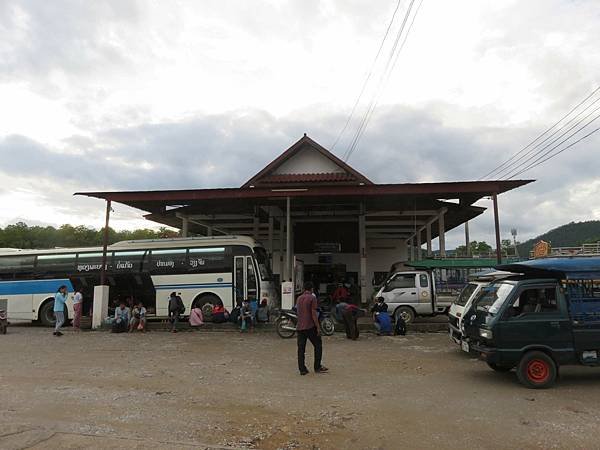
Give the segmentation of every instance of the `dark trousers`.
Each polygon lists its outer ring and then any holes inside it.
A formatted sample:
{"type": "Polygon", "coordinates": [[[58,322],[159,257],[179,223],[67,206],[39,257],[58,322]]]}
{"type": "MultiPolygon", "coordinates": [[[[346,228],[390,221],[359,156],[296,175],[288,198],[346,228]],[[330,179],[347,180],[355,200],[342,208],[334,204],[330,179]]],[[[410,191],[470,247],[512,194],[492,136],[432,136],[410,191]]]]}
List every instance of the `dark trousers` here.
{"type": "Polygon", "coordinates": [[[359,337],[359,333],[356,315],[351,311],[342,311],[342,317],[345,327],[346,334],[347,338],[355,340],[359,337]]]}
{"type": "Polygon", "coordinates": [[[314,348],[314,369],[317,370],[321,368],[322,352],[322,341],[321,336],[318,335],[316,327],[305,330],[299,330],[297,333],[298,359],[298,367],[301,373],[308,371],[305,364],[305,353],[307,340],[310,340],[314,348]]]}

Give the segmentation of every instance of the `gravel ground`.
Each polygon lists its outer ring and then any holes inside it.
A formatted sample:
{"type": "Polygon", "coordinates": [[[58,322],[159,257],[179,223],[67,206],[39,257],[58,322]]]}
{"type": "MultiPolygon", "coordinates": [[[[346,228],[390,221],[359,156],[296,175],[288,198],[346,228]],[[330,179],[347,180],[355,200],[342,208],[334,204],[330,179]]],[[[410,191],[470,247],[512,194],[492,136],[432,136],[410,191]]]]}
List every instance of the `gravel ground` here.
{"type": "Polygon", "coordinates": [[[252,334],[195,332],[118,335],[102,332],[68,333],[57,339],[46,329],[31,327],[11,327],[7,336],[0,336],[0,448],[7,449],[153,448],[160,449],[235,448],[286,449],[513,448],[599,448],[600,370],[570,366],[562,369],[562,378],[554,389],[543,391],[528,390],[517,384],[514,373],[495,374],[483,363],[460,352],[444,333],[414,334],[403,337],[381,337],[363,334],[358,342],[347,341],[341,334],[325,339],[325,363],[330,369],[330,374],[298,376],[295,359],[295,340],[283,340],[271,333],[252,334]]]}

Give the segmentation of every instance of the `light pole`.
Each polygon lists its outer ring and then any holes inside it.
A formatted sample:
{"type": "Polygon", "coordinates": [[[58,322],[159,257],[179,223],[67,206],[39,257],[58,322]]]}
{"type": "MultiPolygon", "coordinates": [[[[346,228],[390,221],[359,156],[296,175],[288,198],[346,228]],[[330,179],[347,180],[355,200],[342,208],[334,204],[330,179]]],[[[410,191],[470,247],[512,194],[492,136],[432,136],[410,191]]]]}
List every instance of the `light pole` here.
{"type": "Polygon", "coordinates": [[[511,228],[511,234],[513,238],[513,243],[515,252],[515,256],[517,257],[519,256],[517,246],[517,239],[516,241],[517,233],[517,229],[515,228],[511,228]]]}

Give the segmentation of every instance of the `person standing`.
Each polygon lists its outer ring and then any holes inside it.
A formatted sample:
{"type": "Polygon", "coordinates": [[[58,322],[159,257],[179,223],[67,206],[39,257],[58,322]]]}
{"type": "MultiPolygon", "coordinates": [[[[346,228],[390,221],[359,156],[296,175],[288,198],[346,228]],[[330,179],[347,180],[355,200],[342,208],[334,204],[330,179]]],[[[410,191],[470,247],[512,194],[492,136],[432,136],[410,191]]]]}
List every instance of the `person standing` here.
{"type": "Polygon", "coordinates": [[[308,372],[305,362],[306,341],[309,339],[314,348],[314,369],[315,373],[322,373],[329,370],[321,364],[322,356],[322,341],[317,309],[317,300],[313,293],[313,283],[309,281],[304,284],[304,292],[298,299],[296,305],[298,321],[297,322],[297,343],[298,367],[301,375],[306,375],[308,372]]]}
{"type": "Polygon", "coordinates": [[[77,332],[81,331],[81,322],[83,303],[83,297],[81,292],[78,288],[75,292],[73,299],[73,307],[74,311],[73,324],[73,329],[77,332]]]}
{"type": "Polygon", "coordinates": [[[53,335],[57,336],[61,336],[64,334],[60,331],[65,321],[65,315],[66,303],[68,296],[67,286],[61,285],[55,295],[53,311],[56,319],[55,325],[55,329],[53,335]]]}
{"type": "Polygon", "coordinates": [[[169,299],[168,310],[169,317],[172,325],[171,330],[172,334],[177,332],[177,325],[179,321],[180,315],[184,313],[185,309],[181,296],[176,293],[177,292],[172,292],[169,299]]]}

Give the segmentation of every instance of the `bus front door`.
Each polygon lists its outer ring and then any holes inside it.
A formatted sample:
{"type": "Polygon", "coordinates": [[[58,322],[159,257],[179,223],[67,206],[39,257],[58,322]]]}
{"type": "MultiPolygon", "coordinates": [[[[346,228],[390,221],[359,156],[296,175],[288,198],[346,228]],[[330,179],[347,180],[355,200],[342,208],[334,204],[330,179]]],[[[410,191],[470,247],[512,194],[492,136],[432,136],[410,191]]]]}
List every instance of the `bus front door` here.
{"type": "Polygon", "coordinates": [[[235,304],[231,306],[234,307],[241,303],[245,299],[254,299],[258,300],[259,296],[257,276],[252,256],[234,256],[234,281],[233,285],[234,289],[234,298],[235,304]]]}

